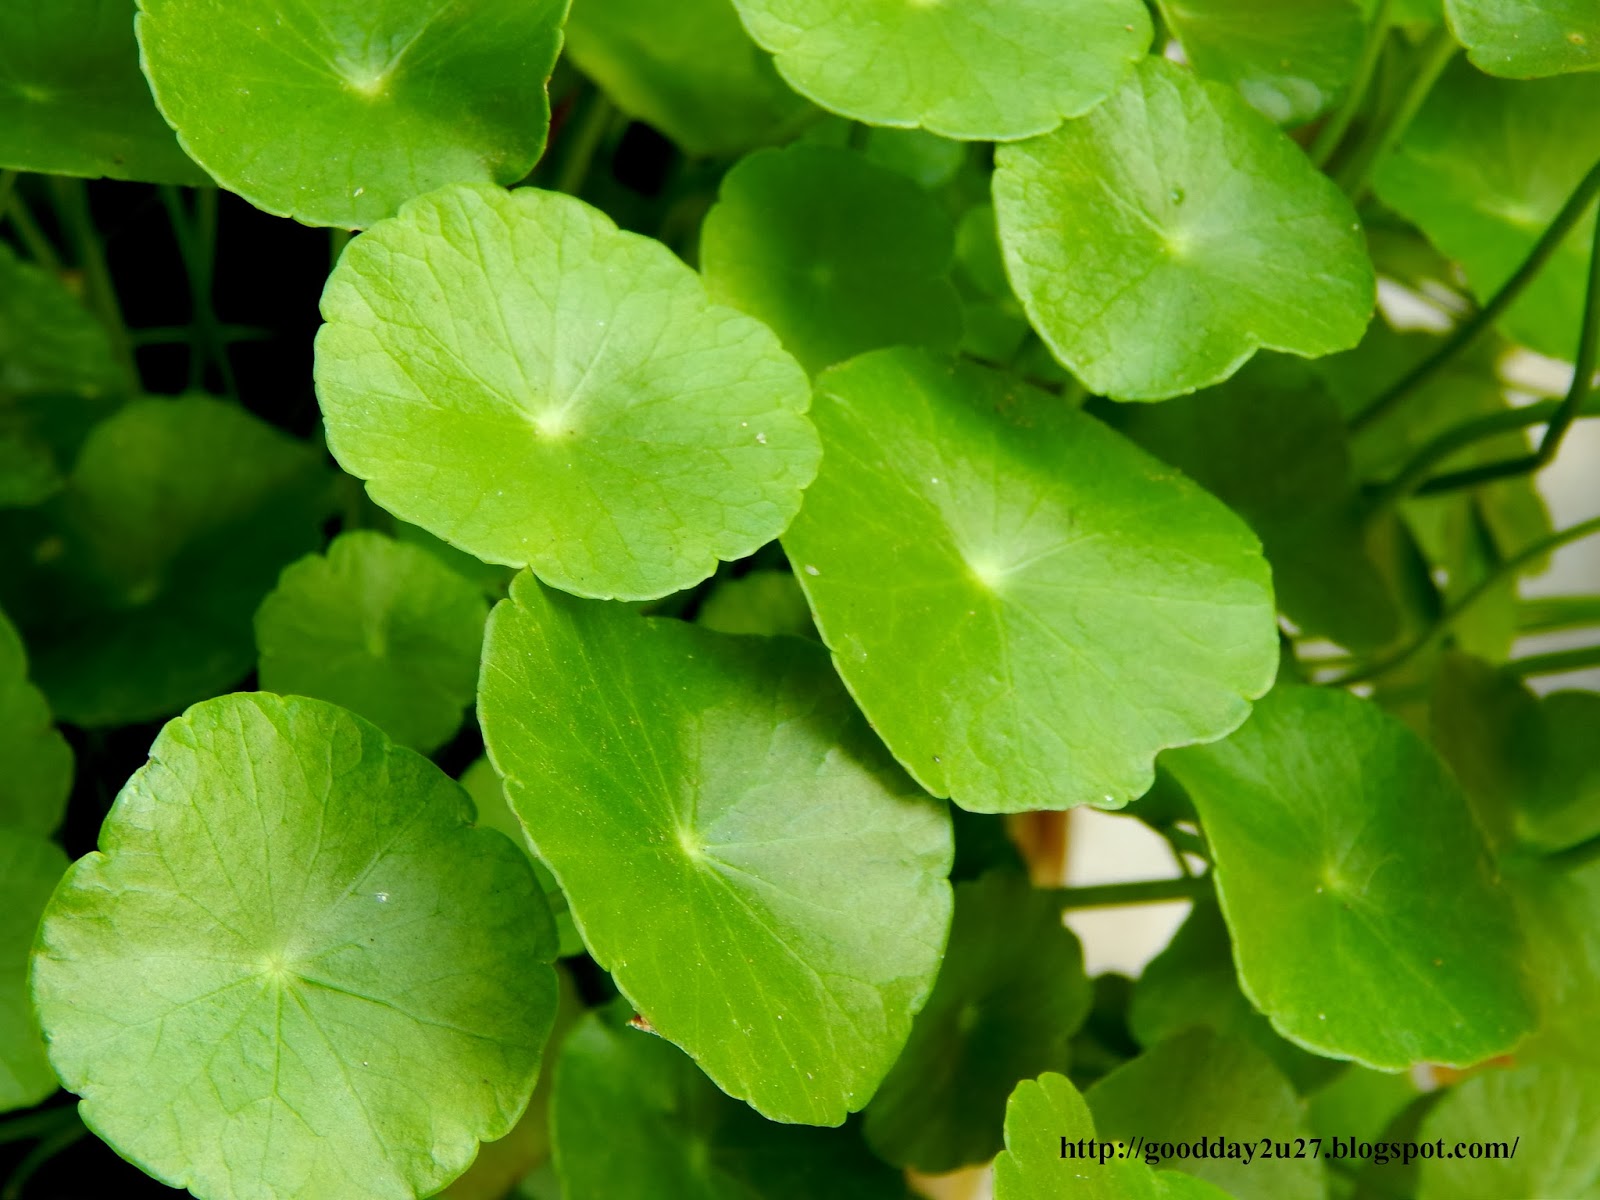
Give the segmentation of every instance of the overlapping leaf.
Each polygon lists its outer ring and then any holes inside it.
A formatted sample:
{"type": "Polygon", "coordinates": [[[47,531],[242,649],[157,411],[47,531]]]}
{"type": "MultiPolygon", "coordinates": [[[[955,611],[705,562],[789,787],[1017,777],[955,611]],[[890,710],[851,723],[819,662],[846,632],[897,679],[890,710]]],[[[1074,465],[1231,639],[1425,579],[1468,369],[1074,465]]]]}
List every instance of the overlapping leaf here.
{"type": "Polygon", "coordinates": [[[29,953],[40,916],[68,862],[60,848],[31,833],[0,823],[0,1113],[38,1103],[57,1089],[56,1076],[50,1066],[28,994],[27,978],[29,953]]]}
{"type": "Polygon", "coordinates": [[[1491,75],[1526,78],[1600,69],[1600,11],[1588,0],[1443,0],[1451,29],[1477,67],[1491,75]]]}
{"type": "Polygon", "coordinates": [[[0,826],[48,835],[56,829],[64,814],[73,776],[72,751],[53,724],[49,705],[28,679],[26,653],[20,638],[5,614],[0,611],[0,765],[0,826]]]}

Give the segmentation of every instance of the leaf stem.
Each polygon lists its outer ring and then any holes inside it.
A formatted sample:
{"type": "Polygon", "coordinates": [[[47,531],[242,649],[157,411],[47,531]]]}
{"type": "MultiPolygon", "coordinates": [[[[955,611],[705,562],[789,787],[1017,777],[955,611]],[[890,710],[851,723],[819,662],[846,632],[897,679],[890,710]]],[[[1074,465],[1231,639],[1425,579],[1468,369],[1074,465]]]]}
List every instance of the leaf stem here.
{"type": "Polygon", "coordinates": [[[82,180],[56,177],[51,180],[66,231],[73,244],[78,264],[83,273],[90,305],[105,327],[116,359],[123,368],[134,386],[138,386],[139,376],[131,342],[102,247],[99,233],[94,224],[90,210],[86,183],[82,180]]]}
{"type": "Polygon", "coordinates": [[[196,215],[192,223],[178,188],[163,184],[160,193],[190,282],[191,308],[189,388],[203,388],[207,361],[216,365],[228,395],[237,397],[237,385],[212,300],[218,215],[217,192],[211,188],[202,189],[197,198],[196,215]]]}
{"type": "Polygon", "coordinates": [[[3,199],[0,205],[0,220],[9,221],[30,257],[39,265],[52,272],[59,274],[63,267],[55,248],[36,223],[18,187],[20,176],[17,171],[7,171],[3,199]]]}
{"type": "Polygon", "coordinates": [[[1409,85],[1396,105],[1373,126],[1339,175],[1338,183],[1353,203],[1359,202],[1366,192],[1373,170],[1407,130],[1437,81],[1459,48],[1447,27],[1442,26],[1422,45],[1409,85]]]}
{"type": "Polygon", "coordinates": [[[54,1107],[26,1113],[0,1121],[0,1145],[40,1138],[78,1123],[78,1117],[75,1105],[54,1107]]]}
{"type": "Polygon", "coordinates": [[[75,1110],[68,1110],[73,1111],[74,1121],[43,1138],[17,1165],[8,1178],[5,1188],[0,1191],[0,1200],[21,1200],[23,1190],[34,1174],[51,1159],[87,1135],[89,1130],[77,1119],[75,1110]]]}
{"type": "Polygon", "coordinates": [[[1581,594],[1532,597],[1519,604],[1517,629],[1521,634],[1533,634],[1563,631],[1600,625],[1600,595],[1581,594]]]}
{"type": "Polygon", "coordinates": [[[1341,105],[1325,122],[1308,152],[1314,164],[1320,168],[1325,166],[1341,142],[1366,99],[1390,30],[1389,16],[1392,0],[1379,0],[1371,25],[1368,30],[1356,73],[1341,105]]]}
{"type": "Polygon", "coordinates": [[[594,158],[609,127],[615,111],[609,99],[602,92],[596,91],[590,96],[590,102],[572,133],[572,142],[564,158],[556,182],[556,190],[575,195],[579,193],[590,172],[594,158]]]}
{"type": "Polygon", "coordinates": [[[1527,677],[1558,674],[1600,666],[1600,644],[1525,656],[1507,663],[1504,668],[1517,676],[1527,677]]]}
{"type": "Polygon", "coordinates": [[[1200,898],[1212,886],[1206,876],[1191,877],[1179,876],[1173,878],[1050,889],[1050,893],[1064,909],[1073,910],[1143,904],[1200,898]]]}

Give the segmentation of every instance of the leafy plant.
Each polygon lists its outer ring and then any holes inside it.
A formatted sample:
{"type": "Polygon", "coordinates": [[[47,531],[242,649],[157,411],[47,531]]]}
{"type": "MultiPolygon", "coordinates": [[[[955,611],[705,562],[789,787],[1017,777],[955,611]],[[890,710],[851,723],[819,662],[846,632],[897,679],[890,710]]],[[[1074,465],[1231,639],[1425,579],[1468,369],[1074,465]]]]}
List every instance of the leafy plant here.
{"type": "Polygon", "coordinates": [[[0,1149],[0,1200],[186,1188],[203,1200],[645,1200],[911,1196],[934,1174],[991,1164],[997,1200],[1600,1196],[1600,701],[1599,586],[1531,599],[1519,586],[1600,521],[1553,517],[1538,483],[1595,397],[1600,325],[1600,20],[1575,0],[1045,0],[958,4],[893,0],[492,0],[439,6],[388,0],[67,0],[0,9],[0,1149]],[[1172,847],[1172,878],[1066,887],[1053,812],[1084,806],[1124,814],[1172,847]],[[1138,979],[1087,973],[1071,910],[1185,900],[1190,914],[1138,979]],[[1517,1141],[1514,1155],[1390,1161],[1372,1145],[1517,1141]],[[1211,1142],[1369,1146],[1364,1154],[1176,1155],[1211,1142]]]}

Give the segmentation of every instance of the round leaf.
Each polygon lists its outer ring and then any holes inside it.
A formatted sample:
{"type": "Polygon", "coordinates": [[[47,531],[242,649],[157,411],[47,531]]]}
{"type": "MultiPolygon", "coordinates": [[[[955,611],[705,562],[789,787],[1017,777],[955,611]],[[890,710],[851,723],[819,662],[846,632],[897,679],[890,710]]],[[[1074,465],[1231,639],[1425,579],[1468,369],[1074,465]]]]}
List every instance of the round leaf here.
{"type": "Polygon", "coordinates": [[[1249,528],[1219,503],[1097,421],[999,373],[970,366],[946,367],[917,352],[890,349],[854,360],[820,377],[815,416],[826,447],[822,470],[784,544],[841,675],[887,745],[925,788],[976,811],[1016,811],[1090,804],[1115,808],[1148,791],[1159,749],[1222,737],[1246,718],[1249,699],[1268,690],[1276,669],[1277,643],[1268,570],[1249,528]]]}
{"type": "Polygon", "coordinates": [[[1034,326],[1059,358],[1096,393],[1129,400],[1163,399],[1218,382],[1234,373],[1260,347],[1312,357],[1355,346],[1368,322],[1375,300],[1374,275],[1356,214],[1332,181],[1315,169],[1299,148],[1228,89],[1198,80],[1177,64],[1154,58],[1145,60],[1116,93],[1092,113],[1042,137],[998,150],[994,195],[1008,270],[1034,326]]]}
{"type": "Polygon", "coordinates": [[[457,181],[512,183],[532,170],[544,146],[550,116],[545,87],[560,48],[568,0],[477,0],[470,4],[418,4],[403,0],[338,0],[310,5],[291,0],[139,0],[138,35],[142,61],[157,103],[188,153],[220,183],[263,210],[314,224],[360,229],[391,215],[409,198],[457,181]]]}
{"type": "Polygon", "coordinates": [[[1600,9],[1590,0],[1444,0],[1444,6],[1452,31],[1477,67],[1491,75],[1524,78],[1600,69],[1600,9]]]}
{"type": "Polygon", "coordinates": [[[524,574],[491,616],[478,705],[489,753],[536,851],[557,876],[590,952],[657,1032],[686,1049],[719,1087],[775,1120],[833,1125],[864,1104],[896,1058],[932,986],[950,917],[951,832],[947,815],[903,778],[849,703],[819,646],[801,639],[724,636],[677,621],[642,618],[619,606],[585,603],[546,589],[524,574]]]}
{"type": "Polygon", "coordinates": [[[435,1192],[469,1165],[481,1142],[507,1134],[529,1099],[556,1005],[553,928],[524,856],[498,834],[470,828],[471,802],[438,768],[353,715],[320,701],[240,693],[205,702],[163,728],[145,765],[127,782],[101,832],[100,848],[74,864],[46,910],[34,959],[33,990],[52,1061],[90,1128],[156,1178],[208,1200],[281,1200],[309,1196],[406,1200],[435,1192]]]}
{"type": "Polygon", "coordinates": [[[1259,701],[1249,721],[1226,742],[1174,752],[1162,760],[1190,793],[1213,850],[1218,895],[1231,932],[1242,988],[1282,1035],[1317,1053],[1391,1070],[1422,1062],[1468,1065],[1506,1051],[1529,1029],[1532,1017],[1519,978],[1520,939],[1506,888],[1497,881],[1463,795],[1431,749],[1395,718],[1347,692],[1287,686],[1259,701]],[[1338,947],[1338,971],[1328,970],[1328,947],[1338,947]]]}
{"type": "Polygon", "coordinates": [[[489,605],[479,589],[427,551],[374,533],[357,531],[337,537],[324,556],[314,554],[288,567],[256,613],[255,624],[261,686],[267,690],[311,696],[342,705],[376,723],[396,741],[427,753],[454,735],[475,693],[481,642],[489,605]]]}
{"type": "Polygon", "coordinates": [[[718,559],[739,559],[782,532],[796,511],[819,457],[804,374],[763,325],[708,301],[698,278],[660,243],[617,229],[605,215],[563,194],[462,185],[412,202],[399,217],[356,240],[342,256],[322,300],[327,323],[317,338],[316,378],[331,450],[384,508],[489,562],[532,567],[547,583],[586,596],[647,599],[687,587],[710,575],[718,559]]]}
{"type": "Polygon", "coordinates": [[[68,862],[60,848],[33,834],[0,824],[0,1112],[36,1104],[55,1092],[57,1086],[33,1012],[27,988],[28,960],[40,916],[68,862]]]}
{"type": "Polygon", "coordinates": [[[207,177],[183,152],[156,108],[140,68],[134,29],[134,0],[51,0],[47,3],[8,3],[0,6],[0,167],[53,174],[137,180],[160,183],[202,184],[207,177]]]}
{"type": "Polygon", "coordinates": [[[54,832],[64,815],[73,775],[73,758],[71,749],[52,723],[50,709],[42,694],[28,682],[26,654],[21,639],[4,613],[0,611],[0,765],[0,827],[11,827],[45,835],[54,832]]]}
{"type": "Polygon", "coordinates": [[[1146,51],[1152,37],[1148,12],[1135,0],[980,0],[976,3],[949,4],[925,0],[733,0],[754,40],[776,55],[777,69],[796,90],[830,110],[879,126],[921,126],[934,133],[966,140],[1013,139],[1041,133],[1099,103],[1146,51]]]}
{"type": "Polygon", "coordinates": [[[864,1132],[869,1143],[886,1161],[928,1172],[942,1172],[991,1159],[1001,1149],[1006,1100],[1018,1082],[1046,1070],[1065,1070],[1070,1060],[1069,1043],[1090,1009],[1090,990],[1077,937],[1063,925],[1059,904],[1047,892],[1034,890],[1023,875],[996,871],[958,887],[949,944],[932,996],[916,1020],[906,1048],[866,1110],[864,1132]]]}
{"type": "Polygon", "coordinates": [[[955,234],[949,216],[931,194],[904,176],[850,151],[818,146],[798,146],[751,155],[729,172],[702,229],[700,257],[710,296],[765,321],[809,372],[875,348],[905,343],[952,350],[962,335],[961,303],[949,276],[955,234]]]}

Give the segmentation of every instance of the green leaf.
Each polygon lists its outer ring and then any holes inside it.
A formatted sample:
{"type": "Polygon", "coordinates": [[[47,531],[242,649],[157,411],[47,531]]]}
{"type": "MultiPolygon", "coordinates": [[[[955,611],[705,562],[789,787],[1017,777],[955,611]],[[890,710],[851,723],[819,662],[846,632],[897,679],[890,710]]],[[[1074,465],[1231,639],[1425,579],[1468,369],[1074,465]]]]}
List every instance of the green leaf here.
{"type": "Polygon", "coordinates": [[[602,86],[622,111],[657,128],[693,155],[731,155],[780,138],[815,110],[785,86],[766,55],[749,39],[730,0],[681,0],[666,6],[655,0],[575,0],[565,29],[568,57],[602,86]]]}
{"type": "Polygon", "coordinates": [[[934,1174],[989,1160],[1001,1149],[1006,1100],[1017,1083],[1047,1070],[1066,1071],[1070,1058],[1069,1043],[1090,1010],[1090,990],[1077,937],[1063,925],[1060,907],[1048,892],[1033,889],[1024,875],[994,871],[975,881],[958,885],[950,939],[932,996],[916,1020],[907,1046],[865,1112],[864,1134],[872,1148],[887,1161],[934,1174]]]}
{"type": "Polygon", "coordinates": [[[35,680],[63,720],[93,727],[160,717],[238,681],[255,662],[251,617],[282,566],[317,545],[329,497],[327,474],[315,449],[274,429],[236,406],[198,395],[177,399],[143,399],[130,404],[92,429],[63,494],[43,509],[0,515],[0,558],[24,567],[0,573],[0,601],[28,640],[35,680]]]}
{"type": "Polygon", "coordinates": [[[9,619],[0,611],[0,765],[0,827],[12,827],[43,835],[53,833],[63,818],[73,779],[73,752],[53,724],[49,706],[38,690],[28,682],[25,647],[9,619]]]}
{"type": "Polygon", "coordinates": [[[1050,1073],[1018,1085],[1007,1105],[1005,1128],[1006,1149],[995,1162],[995,1200],[1228,1200],[1227,1194],[1201,1179],[1174,1171],[1157,1171],[1136,1159],[1118,1157],[1114,1149],[1102,1162],[1103,1147],[1084,1099],[1063,1075],[1050,1073]]]}
{"type": "Polygon", "coordinates": [[[1154,400],[1189,392],[1227,379],[1260,347],[1314,357],[1355,346],[1368,322],[1375,299],[1374,278],[1356,215],[1332,181],[1315,169],[1299,148],[1228,89],[1199,80],[1166,59],[1146,59],[1113,96],[1093,112],[1043,137],[998,150],[994,194],[1008,269],[1029,317],[1054,352],[1092,391],[1119,399],[1154,400]]]}
{"type": "Polygon", "coordinates": [[[854,1128],[837,1131],[771,1123],[721,1092],[685,1055],[666,1041],[591,1012],[571,1035],[559,1060],[553,1113],[556,1161],[566,1200],[628,1200],[647,1197],[692,1197],[696,1200],[811,1200],[824,1196],[842,1200],[887,1200],[907,1194],[897,1173],[872,1157],[854,1128]]]}
{"type": "Polygon", "coordinates": [[[1003,6],[982,8],[900,0],[733,0],[755,41],[776,55],[777,70],[798,91],[831,111],[876,125],[921,128],[947,137],[978,141],[1015,139],[1045,132],[1067,117],[1083,114],[1102,100],[1145,52],[1152,36],[1145,6],[1133,0],[1016,0],[1003,6]]]}
{"type": "Polygon", "coordinates": [[[1403,1110],[1417,1098],[1419,1089],[1408,1073],[1387,1073],[1348,1063],[1333,1081],[1308,1097],[1308,1115],[1312,1133],[1330,1143],[1334,1136],[1356,1142],[1377,1140],[1403,1110]]]}
{"type": "Polygon", "coordinates": [[[426,551],[366,530],[339,536],[323,555],[311,555],[289,566],[256,612],[255,629],[260,655],[259,678],[264,690],[305,695],[339,704],[377,724],[394,740],[427,753],[451,739],[475,695],[481,642],[489,605],[479,589],[426,551]]]}
{"type": "Polygon", "coordinates": [[[1464,1196],[1557,1197],[1585,1200],[1600,1198],[1600,1075],[1582,1065],[1537,1063],[1510,1070],[1489,1070],[1453,1087],[1423,1121],[1419,1142],[1443,1141],[1447,1154],[1420,1161],[1418,1200],[1455,1200],[1464,1196]],[[1458,1142],[1482,1142],[1498,1151],[1496,1158],[1451,1155],[1458,1142]]]}
{"type": "Polygon", "coordinates": [[[951,835],[947,815],[904,780],[850,704],[819,647],[800,639],[735,637],[563,596],[523,574],[490,619],[478,706],[487,746],[533,846],[558,877],[591,954],[659,1034],[684,1047],[719,1086],[775,1120],[834,1125],[867,1101],[896,1057],[933,984],[950,914],[951,835]]]}
{"type": "Polygon", "coordinates": [[[1363,510],[1339,404],[1304,364],[1288,359],[1261,357],[1221,387],[1159,405],[1124,406],[1113,417],[1119,428],[1144,448],[1184,472],[1243,516],[1263,542],[1281,609],[1307,634],[1322,635],[1351,648],[1369,649],[1386,643],[1397,633],[1397,617],[1384,581],[1366,549],[1362,527],[1363,510]]]}
{"type": "Polygon", "coordinates": [[[544,147],[550,117],[545,85],[559,53],[568,0],[480,0],[470,5],[419,5],[406,0],[346,0],[310,6],[294,0],[141,0],[137,29],[143,67],[162,113],[178,132],[182,147],[220,183],[264,211],[313,224],[362,229],[395,213],[406,200],[455,182],[513,183],[533,169],[544,147]]]}
{"type": "Polygon", "coordinates": [[[1249,700],[1270,688],[1277,656],[1270,587],[1257,542],[1240,520],[1196,487],[1098,422],[1002,374],[967,365],[947,367],[918,352],[891,349],[855,360],[821,376],[814,414],[827,449],[821,473],[784,544],[842,677],[892,751],[926,789],[976,811],[1016,811],[1090,804],[1116,808],[1149,789],[1157,750],[1221,737],[1245,719],[1249,700]]]}
{"type": "MultiPolygon", "coordinates": [[[[1418,225],[1440,251],[1459,262],[1475,296],[1484,301],[1512,276],[1600,153],[1600,123],[1592,118],[1600,102],[1600,75],[1578,75],[1531,82],[1496,80],[1457,62],[1442,76],[1395,151],[1382,160],[1374,176],[1374,190],[1384,202],[1418,225]]],[[[1511,337],[1547,355],[1570,360],[1576,347],[1595,217],[1592,212],[1579,222],[1533,281],[1500,320],[1500,327],[1511,337]]]]}
{"type": "Polygon", "coordinates": [[[28,994],[27,979],[29,955],[39,918],[68,862],[60,848],[32,833],[0,824],[0,1112],[35,1105],[57,1090],[56,1076],[50,1066],[28,994]]]}
{"type": "Polygon", "coordinates": [[[1553,860],[1508,856],[1505,865],[1525,935],[1524,973],[1537,997],[1539,1016],[1537,1032],[1517,1049],[1519,1062],[1550,1061],[1560,1064],[1583,1063],[1592,1071],[1600,1072],[1600,1052],[1593,1035],[1600,1018],[1600,859],[1592,858],[1572,866],[1553,860]]]}
{"type": "MultiPolygon", "coordinates": [[[[1140,1134],[1150,1141],[1209,1142],[1224,1130],[1229,1140],[1254,1143],[1264,1139],[1288,1143],[1307,1134],[1304,1110],[1292,1087],[1262,1051],[1248,1041],[1196,1027],[1169,1038],[1101,1079],[1084,1095],[1101,1136],[1131,1141],[1140,1134]]],[[[1177,1159],[1178,1168],[1219,1187],[1238,1200],[1324,1200],[1324,1172],[1315,1158],[1257,1158],[1247,1164],[1242,1158],[1208,1157],[1177,1159]]]]}
{"type": "Polygon", "coordinates": [[[1465,1066],[1509,1050],[1533,1022],[1516,965],[1522,949],[1508,894],[1494,872],[1461,792],[1430,748],[1396,719],[1348,692],[1281,686],[1257,704],[1249,721],[1227,741],[1172,753],[1162,760],[1191,795],[1213,850],[1217,888],[1245,993],[1283,1035],[1315,1053],[1397,1070],[1421,1061],[1465,1066]],[[1329,947],[1338,947],[1338,970],[1328,969],[1329,947]]]}
{"type": "Polygon", "coordinates": [[[1590,0],[1445,0],[1445,9],[1453,34],[1467,49],[1469,58],[1479,69],[1493,75],[1520,79],[1600,69],[1600,12],[1590,0]]]}
{"type": "Polygon", "coordinates": [[[751,154],[728,173],[702,229],[700,262],[711,297],[765,321],[807,370],[813,372],[868,350],[900,343],[953,350],[962,333],[960,301],[949,276],[955,234],[949,217],[935,198],[908,178],[850,151],[818,146],[799,146],[751,154]]]}
{"type": "Polygon", "coordinates": [[[706,628],[720,633],[741,634],[816,636],[806,598],[790,571],[756,570],[745,575],[719,581],[701,605],[696,615],[697,622],[706,628]]]}
{"type": "Polygon", "coordinates": [[[133,30],[134,0],[53,0],[49,3],[11,3],[0,9],[0,167],[54,174],[188,184],[206,183],[205,174],[185,155],[155,107],[141,70],[133,30]]]}
{"type": "Polygon", "coordinates": [[[618,230],[605,215],[564,194],[463,185],[413,201],[400,216],[354,241],[341,258],[321,302],[327,323],[317,337],[316,381],[331,450],[382,507],[488,562],[530,567],[551,585],[587,596],[650,599],[687,587],[712,574],[716,561],[745,556],[787,527],[816,468],[820,448],[804,413],[810,400],[804,374],[763,325],[709,302],[697,277],[660,243],[618,230]]]}
{"type": "Polygon", "coordinates": [[[481,1142],[507,1134],[527,1104],[556,1006],[553,927],[524,858],[499,835],[472,829],[470,800],[432,764],[342,709],[310,699],[240,693],[205,702],[163,728],[146,765],[131,776],[101,830],[100,849],[74,864],[46,910],[34,957],[33,992],[53,1063],[91,1129],[156,1178],[213,1200],[338,1196],[358,1200],[430,1195],[468,1167],[481,1142]]]}
{"type": "Polygon", "coordinates": [[[1252,106],[1279,125],[1292,126],[1306,123],[1330,108],[1355,74],[1365,39],[1365,18],[1360,0],[1302,0],[1288,5],[1275,0],[1157,0],[1163,18],[1198,73],[1234,86],[1252,106]]]}

